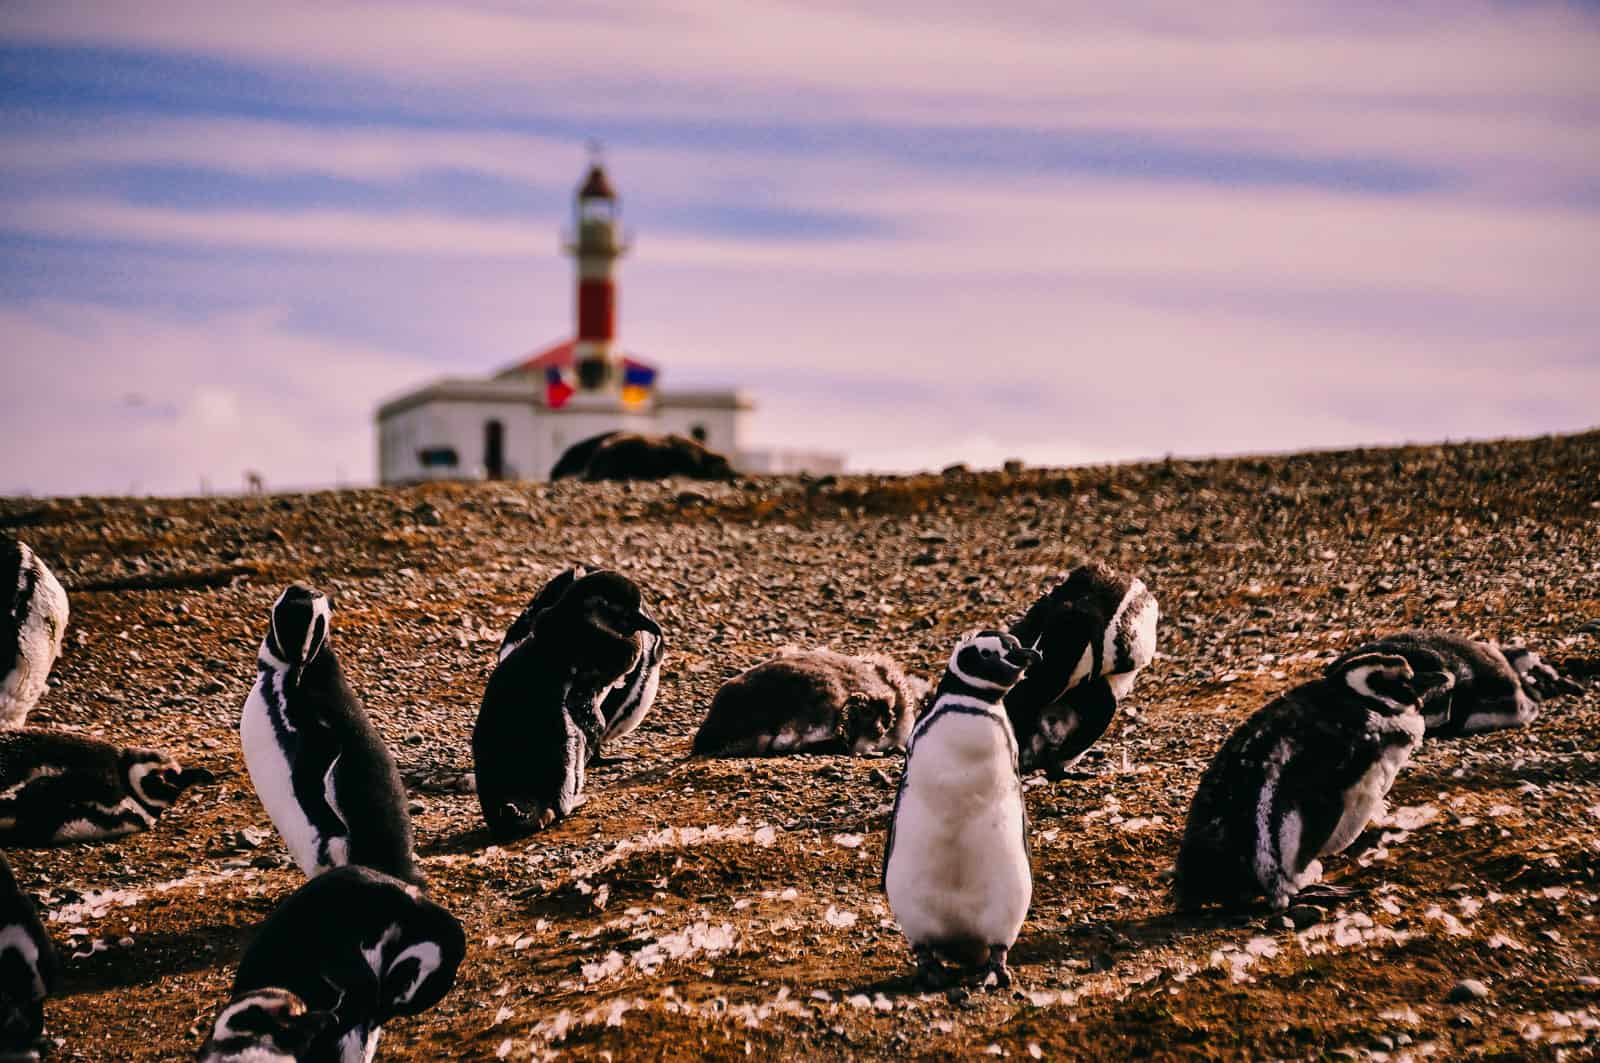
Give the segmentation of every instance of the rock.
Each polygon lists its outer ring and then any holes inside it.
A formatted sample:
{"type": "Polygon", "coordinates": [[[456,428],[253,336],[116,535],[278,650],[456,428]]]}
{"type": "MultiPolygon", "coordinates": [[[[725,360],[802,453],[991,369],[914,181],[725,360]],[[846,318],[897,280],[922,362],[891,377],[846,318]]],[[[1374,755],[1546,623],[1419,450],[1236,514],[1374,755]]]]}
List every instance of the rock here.
{"type": "Polygon", "coordinates": [[[1012,544],[1013,548],[1018,550],[1033,549],[1041,546],[1042,540],[1039,536],[1028,535],[1015,538],[1012,544]]]}
{"type": "Polygon", "coordinates": [[[433,504],[426,502],[422,502],[412,509],[411,515],[418,525],[434,527],[442,526],[444,522],[441,512],[433,504]]]}
{"type": "Polygon", "coordinates": [[[1482,981],[1468,978],[1460,980],[1454,984],[1445,997],[1447,1003],[1466,1003],[1484,999],[1488,996],[1488,989],[1482,981]]]}

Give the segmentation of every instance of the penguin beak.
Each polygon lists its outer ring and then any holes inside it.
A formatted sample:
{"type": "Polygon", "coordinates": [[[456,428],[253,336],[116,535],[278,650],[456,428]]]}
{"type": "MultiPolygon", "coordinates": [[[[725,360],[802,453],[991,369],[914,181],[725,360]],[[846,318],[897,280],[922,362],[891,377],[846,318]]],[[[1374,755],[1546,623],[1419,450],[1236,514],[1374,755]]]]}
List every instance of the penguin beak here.
{"type": "Polygon", "coordinates": [[[173,780],[174,784],[180,791],[195,785],[208,785],[217,782],[214,774],[203,768],[187,768],[178,772],[173,780]]]}
{"type": "Polygon", "coordinates": [[[656,621],[646,613],[641,610],[637,615],[637,630],[649,632],[658,639],[662,637],[662,631],[656,621]]]}
{"type": "Polygon", "coordinates": [[[1032,647],[1024,646],[1011,651],[1007,655],[1008,662],[1024,670],[1038,664],[1044,660],[1043,655],[1032,647]]]}

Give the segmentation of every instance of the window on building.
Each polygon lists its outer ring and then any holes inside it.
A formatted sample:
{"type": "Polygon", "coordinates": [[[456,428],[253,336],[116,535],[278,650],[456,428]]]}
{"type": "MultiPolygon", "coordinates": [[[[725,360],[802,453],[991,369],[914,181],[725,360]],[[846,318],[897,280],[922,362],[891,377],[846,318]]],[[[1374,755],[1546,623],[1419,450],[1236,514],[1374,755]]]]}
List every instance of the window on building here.
{"type": "Polygon", "coordinates": [[[487,478],[493,480],[502,479],[505,474],[504,445],[504,425],[498,420],[489,420],[484,427],[484,455],[483,462],[487,478]]]}
{"type": "Polygon", "coordinates": [[[418,451],[418,462],[425,468],[453,468],[459,466],[459,456],[454,447],[427,447],[418,451]]]}

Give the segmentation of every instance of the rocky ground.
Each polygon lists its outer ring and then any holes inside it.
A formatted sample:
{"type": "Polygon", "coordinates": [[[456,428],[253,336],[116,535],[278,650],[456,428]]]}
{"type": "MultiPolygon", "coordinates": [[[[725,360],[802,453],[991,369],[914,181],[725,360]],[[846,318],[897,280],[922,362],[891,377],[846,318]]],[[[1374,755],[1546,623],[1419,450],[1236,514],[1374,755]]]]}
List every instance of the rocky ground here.
{"type": "Polygon", "coordinates": [[[335,597],[335,648],[411,784],[422,862],[434,895],[465,923],[471,948],[453,993],[425,1018],[390,1025],[383,1060],[873,1057],[1590,1059],[1600,1044],[1600,744],[1600,433],[1532,441],[1047,471],[646,486],[493,484],[206,500],[0,500],[0,525],[48,557],[72,593],[72,621],[57,681],[30,721],[167,749],[218,774],[147,833],[118,843],[9,854],[68,956],[66,986],[47,1011],[57,1061],[187,1059],[228,990],[236,957],[254,925],[299,883],[244,774],[235,728],[269,605],[285,581],[308,580],[335,597]],[[899,758],[691,761],[688,740],[718,683],[788,642],[885,651],[932,675],[964,628],[1009,621],[1066,567],[1094,557],[1139,571],[1162,602],[1161,651],[1081,780],[1028,780],[1035,878],[1034,908],[1013,956],[1016,990],[949,997],[912,991],[908,954],[876,885],[899,758]],[[1229,729],[1271,696],[1365,636],[1420,624],[1532,643],[1590,689],[1552,704],[1532,729],[1425,747],[1395,785],[1392,817],[1364,854],[1329,861],[1330,878],[1364,892],[1319,923],[1266,915],[1185,921],[1169,911],[1165,880],[1197,775],[1229,729]],[[469,732],[501,632],[536,587],[573,560],[619,568],[643,584],[670,641],[661,699],[645,727],[620,745],[633,759],[591,775],[591,803],[548,834],[498,847],[482,833],[470,784],[469,732]]]}

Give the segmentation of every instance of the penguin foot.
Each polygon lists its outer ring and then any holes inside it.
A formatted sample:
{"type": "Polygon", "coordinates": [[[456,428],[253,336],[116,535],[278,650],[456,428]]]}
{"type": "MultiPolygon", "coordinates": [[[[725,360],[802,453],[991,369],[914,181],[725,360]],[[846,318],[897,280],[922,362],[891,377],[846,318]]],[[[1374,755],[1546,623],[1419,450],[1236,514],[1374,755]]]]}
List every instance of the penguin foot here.
{"type": "Polygon", "coordinates": [[[982,984],[985,989],[1006,988],[1011,986],[1012,978],[1007,965],[1008,947],[1001,945],[990,946],[987,963],[983,969],[984,973],[982,984]]]}
{"type": "Polygon", "coordinates": [[[926,945],[913,947],[913,955],[917,965],[915,984],[926,990],[941,990],[950,984],[949,974],[934,952],[932,948],[926,945]]]}
{"type": "Polygon", "coordinates": [[[1292,899],[1293,903],[1325,908],[1331,908],[1352,898],[1361,895],[1364,891],[1351,887],[1336,886],[1323,883],[1312,883],[1302,888],[1292,899]]]}

